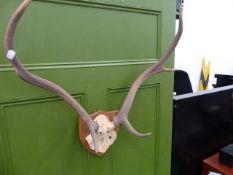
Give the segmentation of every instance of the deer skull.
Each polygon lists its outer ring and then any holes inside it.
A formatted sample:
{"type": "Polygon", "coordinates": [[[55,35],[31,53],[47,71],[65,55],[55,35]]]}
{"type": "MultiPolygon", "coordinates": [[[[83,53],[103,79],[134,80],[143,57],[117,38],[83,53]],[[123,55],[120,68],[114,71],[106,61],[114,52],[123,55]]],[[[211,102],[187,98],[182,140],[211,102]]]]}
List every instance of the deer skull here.
{"type": "Polygon", "coordinates": [[[98,145],[98,149],[96,153],[96,149],[95,151],[93,140],[86,124],[82,119],[80,119],[79,124],[79,133],[81,142],[87,150],[98,156],[103,156],[106,152],[116,140],[117,139],[117,135],[119,131],[119,128],[118,128],[114,125],[113,120],[118,114],[118,111],[104,112],[106,111],[98,111],[91,115],[92,119],[97,123],[99,127],[96,136],[96,140],[98,145]]]}
{"type": "MultiPolygon", "coordinates": [[[[112,144],[113,144],[117,137],[117,133],[115,130],[116,127],[115,126],[105,115],[101,114],[102,115],[98,115],[94,120],[99,126],[98,133],[97,131],[97,136],[98,152],[103,153],[105,153],[112,144]]],[[[94,147],[93,140],[91,136],[91,134],[89,134],[85,139],[88,143],[90,148],[94,151],[94,147]]]]}

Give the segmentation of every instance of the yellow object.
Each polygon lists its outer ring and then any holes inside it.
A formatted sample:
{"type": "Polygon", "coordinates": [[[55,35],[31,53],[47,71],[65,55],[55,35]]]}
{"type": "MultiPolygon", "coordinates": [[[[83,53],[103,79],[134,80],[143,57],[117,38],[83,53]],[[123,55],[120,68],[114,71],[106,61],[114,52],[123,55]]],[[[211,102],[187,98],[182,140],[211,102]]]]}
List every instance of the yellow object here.
{"type": "Polygon", "coordinates": [[[210,60],[206,66],[205,59],[204,57],[202,60],[202,69],[201,73],[200,80],[199,90],[202,91],[204,90],[208,90],[209,74],[210,74],[210,60]]]}

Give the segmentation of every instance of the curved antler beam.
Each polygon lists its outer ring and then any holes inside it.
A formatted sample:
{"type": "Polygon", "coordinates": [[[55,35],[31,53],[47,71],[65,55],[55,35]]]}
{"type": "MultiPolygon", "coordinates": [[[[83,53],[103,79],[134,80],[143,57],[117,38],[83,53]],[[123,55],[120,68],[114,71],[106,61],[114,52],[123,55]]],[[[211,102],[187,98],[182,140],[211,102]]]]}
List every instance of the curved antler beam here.
{"type": "Polygon", "coordinates": [[[159,60],[157,64],[155,64],[146,70],[135,80],[130,89],[119,112],[118,116],[114,119],[114,124],[118,127],[123,126],[132,134],[139,137],[145,137],[151,134],[152,133],[140,133],[135,130],[128,120],[128,114],[131,108],[136,94],[139,88],[143,83],[143,82],[149,78],[153,75],[157,73],[168,71],[170,71],[170,70],[165,68],[165,63],[169,58],[175,49],[181,37],[183,30],[183,18],[182,20],[183,12],[183,7],[180,7],[179,22],[179,28],[175,38],[172,43],[168,50],[166,52],[159,60]]]}
{"type": "Polygon", "coordinates": [[[11,64],[14,68],[19,77],[31,84],[45,89],[50,91],[58,95],[59,96],[71,106],[80,116],[85,122],[87,125],[92,136],[94,144],[94,147],[97,152],[98,148],[98,147],[96,139],[96,133],[98,130],[98,124],[91,119],[89,115],[83,107],[66,91],[62,88],[56,84],[50,81],[35,75],[25,69],[23,65],[21,63],[19,59],[15,54],[13,44],[14,34],[18,23],[23,14],[31,2],[31,0],[24,0],[21,5],[20,5],[12,16],[8,24],[5,35],[5,49],[11,64]]]}

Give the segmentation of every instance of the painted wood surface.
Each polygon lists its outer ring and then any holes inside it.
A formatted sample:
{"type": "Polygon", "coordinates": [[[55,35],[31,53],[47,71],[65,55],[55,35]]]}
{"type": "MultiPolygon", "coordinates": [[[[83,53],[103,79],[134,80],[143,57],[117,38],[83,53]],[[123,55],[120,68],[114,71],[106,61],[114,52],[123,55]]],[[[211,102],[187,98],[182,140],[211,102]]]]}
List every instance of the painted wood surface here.
{"type": "MultiPolygon", "coordinates": [[[[57,83],[66,89],[79,101],[83,104],[90,114],[98,110],[118,110],[133,80],[144,70],[157,61],[160,55],[164,52],[171,42],[174,36],[175,22],[175,1],[167,0],[95,0],[88,1],[73,0],[34,0],[23,17],[17,29],[15,40],[15,50],[28,70],[34,73],[57,83]]],[[[106,156],[100,158],[93,156],[86,152],[80,143],[78,133],[78,121],[77,114],[63,101],[51,93],[25,83],[17,77],[4,55],[3,38],[5,29],[10,16],[16,7],[20,4],[21,0],[0,0],[0,121],[0,175],[7,175],[92,175],[96,174],[107,175],[170,175],[171,137],[173,73],[166,73],[150,78],[139,90],[129,116],[130,120],[139,131],[151,131],[152,135],[145,139],[136,138],[122,129],[116,142],[106,156]]],[[[168,63],[168,67],[173,67],[173,59],[168,63]]]]}

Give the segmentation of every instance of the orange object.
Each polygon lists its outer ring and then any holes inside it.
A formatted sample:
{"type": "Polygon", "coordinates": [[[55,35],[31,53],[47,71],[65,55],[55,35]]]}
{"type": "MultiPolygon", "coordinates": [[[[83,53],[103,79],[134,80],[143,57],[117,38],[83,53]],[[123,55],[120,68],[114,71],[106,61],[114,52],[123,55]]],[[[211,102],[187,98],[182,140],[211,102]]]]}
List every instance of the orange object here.
{"type": "Polygon", "coordinates": [[[233,168],[230,167],[223,164],[219,162],[219,153],[216,154],[204,160],[203,161],[202,175],[208,175],[210,171],[211,172],[219,173],[223,175],[233,175],[233,168]]]}

